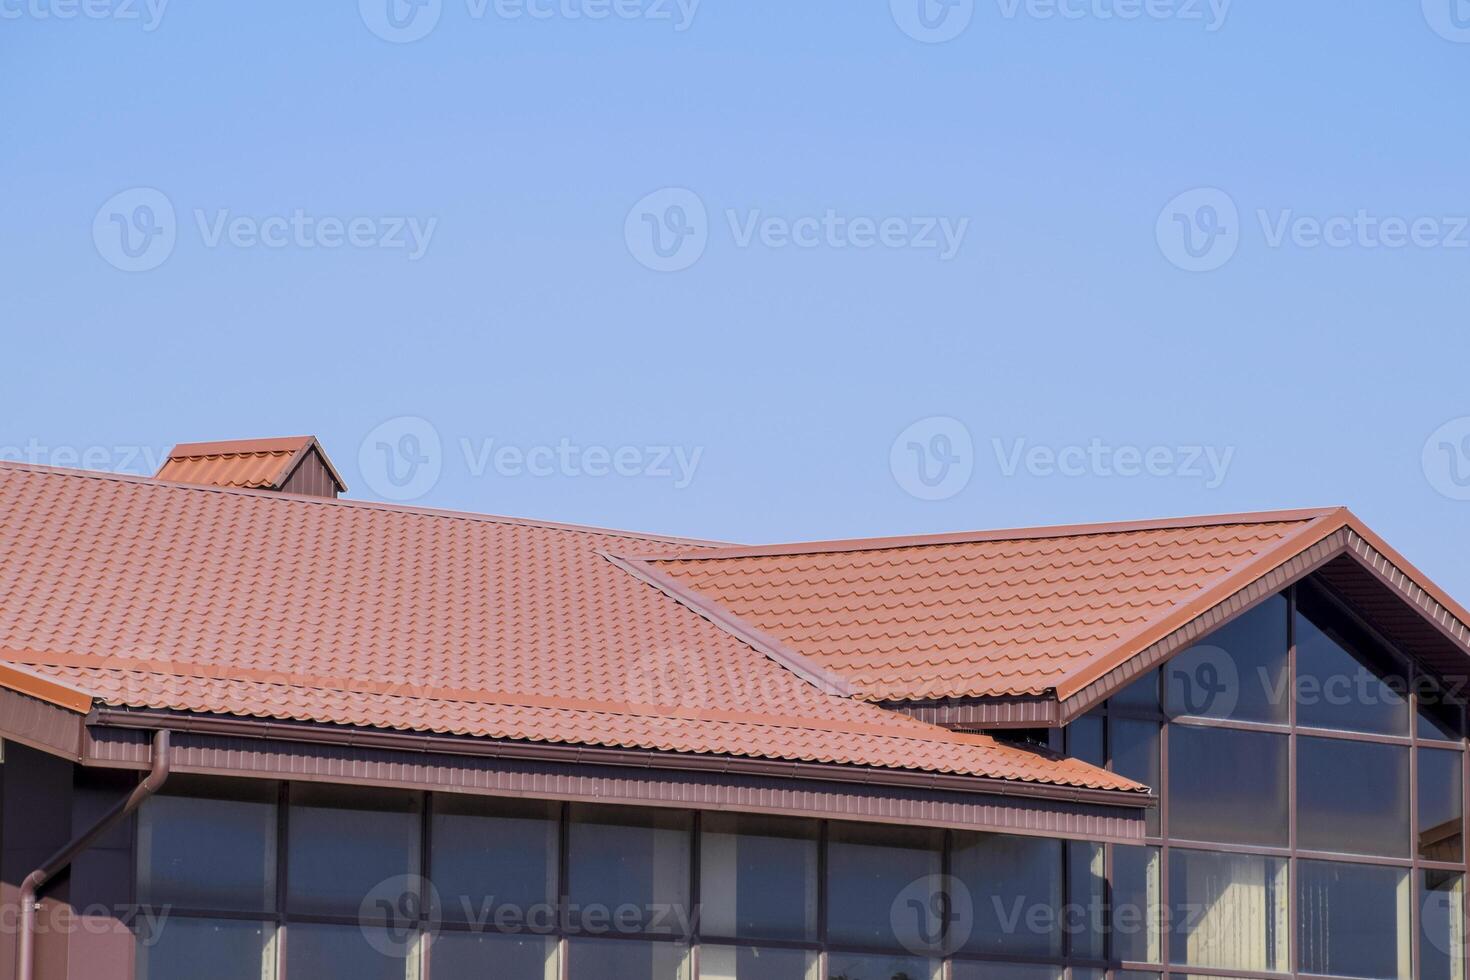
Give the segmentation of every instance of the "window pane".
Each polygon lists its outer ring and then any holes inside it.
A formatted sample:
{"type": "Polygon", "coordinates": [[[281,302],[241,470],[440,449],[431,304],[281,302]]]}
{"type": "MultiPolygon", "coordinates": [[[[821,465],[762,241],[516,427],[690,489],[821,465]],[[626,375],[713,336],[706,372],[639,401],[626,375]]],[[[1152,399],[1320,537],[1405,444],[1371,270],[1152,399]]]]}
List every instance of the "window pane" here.
{"type": "Polygon", "coordinates": [[[1063,972],[1061,967],[1041,965],[1002,963],[980,963],[956,961],[953,965],[953,980],[1062,980],[1063,972]]]}
{"type": "Polygon", "coordinates": [[[703,821],[701,838],[702,932],[704,936],[775,939],[799,941],[817,938],[817,874],[819,825],[814,822],[728,814],[707,814],[703,821]]]}
{"type": "Polygon", "coordinates": [[[1288,653],[1288,602],[1279,594],[1215,631],[1170,661],[1166,669],[1166,708],[1171,717],[1182,715],[1284,724],[1289,723],[1290,691],[1286,676],[1288,653]]]}
{"type": "Polygon", "coordinates": [[[1158,963],[1161,959],[1159,922],[1161,909],[1160,882],[1160,853],[1158,848],[1117,845],[1113,847],[1113,879],[1111,921],[1112,959],[1145,963],[1158,963]]]}
{"type": "Polygon", "coordinates": [[[1289,741],[1288,736],[1174,724],[1169,729],[1170,776],[1168,789],[1171,838],[1234,844],[1250,844],[1285,847],[1289,844],[1288,788],[1289,776],[1288,759],[1289,741]]]}
{"type": "Polygon", "coordinates": [[[197,910],[266,911],[275,907],[277,784],[244,780],[223,780],[177,777],[169,783],[168,792],[148,799],[139,811],[137,849],[139,902],[149,906],[171,906],[197,910]]]}
{"type": "Polygon", "coordinates": [[[286,932],[286,970],[288,975],[316,980],[404,980],[418,975],[413,935],[404,932],[351,925],[331,925],[290,923],[286,932]]]}
{"type": "Polygon", "coordinates": [[[688,948],[680,944],[601,939],[574,939],[569,942],[568,960],[570,980],[689,980],[688,948]]]}
{"type": "Polygon", "coordinates": [[[1127,710],[1157,713],[1160,708],[1159,692],[1160,674],[1158,670],[1154,670],[1141,677],[1113,696],[1109,703],[1111,707],[1127,710]]]}
{"type": "Polygon", "coordinates": [[[1067,876],[1068,884],[1067,905],[1064,911],[1063,928],[1068,940],[1071,955],[1076,958],[1100,960],[1105,958],[1107,925],[1104,850],[1102,845],[1084,842],[1067,842],[1067,876]]]}
{"type": "Polygon", "coordinates": [[[1309,585],[1298,588],[1298,614],[1296,623],[1298,724],[1302,726],[1396,735],[1408,735],[1408,703],[1402,695],[1408,685],[1392,654],[1309,585]]]}
{"type": "Polygon", "coordinates": [[[1420,858],[1444,862],[1459,862],[1463,860],[1463,798],[1462,757],[1458,751],[1419,749],[1418,754],[1418,850],[1420,858]]]}
{"type": "Polygon", "coordinates": [[[394,901],[412,884],[402,879],[419,873],[419,796],[354,787],[300,784],[291,786],[288,832],[288,907],[292,912],[318,914],[356,914],[372,895],[391,892],[394,901]]]}
{"type": "Polygon", "coordinates": [[[434,980],[558,980],[557,942],[554,938],[530,935],[506,935],[478,932],[445,932],[434,935],[430,949],[430,971],[434,980]]]}
{"type": "MultiPolygon", "coordinates": [[[[1110,745],[1114,772],[1159,791],[1161,787],[1160,737],[1161,727],[1158,722],[1115,717],[1111,719],[1111,736],[1110,745]]],[[[1146,813],[1147,832],[1152,837],[1160,834],[1160,810],[1151,807],[1146,813]]]]}
{"type": "Polygon", "coordinates": [[[1177,965],[1246,971],[1284,972],[1287,968],[1288,914],[1288,863],[1280,859],[1175,849],[1170,852],[1170,901],[1174,910],[1174,940],[1171,946],[1171,958],[1177,965]]]}
{"type": "Polygon", "coordinates": [[[1106,767],[1107,760],[1104,736],[1105,728],[1105,720],[1102,715],[1090,714],[1076,720],[1067,726],[1066,747],[1066,755],[1099,767],[1106,767]]]}
{"type": "Polygon", "coordinates": [[[1420,900],[1421,905],[1420,980],[1464,980],[1465,951],[1464,880],[1462,875],[1435,871],[1422,872],[1420,900]]]}
{"type": "Polygon", "coordinates": [[[207,980],[270,980],[274,975],[274,926],[266,923],[185,918],[181,916],[167,916],[155,933],[139,932],[136,954],[136,980],[200,980],[202,964],[207,964],[207,980]]]}
{"type": "Polygon", "coordinates": [[[940,966],[939,961],[918,958],[852,954],[831,952],[828,957],[828,975],[833,980],[938,980],[940,966]]]}
{"type": "Polygon", "coordinates": [[[1298,906],[1298,944],[1299,970],[1306,973],[1378,980],[1408,980],[1410,968],[1408,871],[1396,868],[1303,861],[1299,863],[1298,906]]]}
{"type": "Polygon", "coordinates": [[[955,837],[951,873],[968,888],[973,906],[973,929],[964,949],[969,952],[1058,958],[1062,953],[1061,917],[1062,911],[1062,841],[998,835],[960,834],[955,837]]]}
{"type": "Polygon", "coordinates": [[[557,887],[558,804],[544,802],[488,799],[468,796],[436,795],[433,802],[431,874],[442,914],[447,920],[498,925],[502,928],[543,927],[555,923],[554,905],[557,887]]]}
{"type": "Polygon", "coordinates": [[[1445,693],[1443,688],[1428,675],[1421,673],[1416,675],[1415,686],[1418,707],[1416,726],[1419,739],[1459,742],[1461,738],[1463,703],[1445,693]]]}
{"type": "Polygon", "coordinates": [[[590,934],[621,934],[644,933],[674,936],[684,934],[689,917],[688,894],[690,879],[691,820],[688,812],[580,805],[572,808],[568,864],[572,925],[590,934]]]}
{"type": "Polygon", "coordinates": [[[936,831],[902,827],[833,824],[830,829],[828,863],[829,885],[828,901],[829,909],[828,937],[834,943],[883,948],[907,948],[903,943],[937,930],[926,882],[939,887],[941,835],[936,831]],[[895,906],[901,903],[913,912],[900,919],[895,913],[895,906]],[[895,925],[902,926],[907,935],[895,936],[895,925]]]}
{"type": "Polygon", "coordinates": [[[705,944],[700,949],[700,980],[817,980],[817,953],[800,950],[724,947],[705,944]]]}
{"type": "Polygon", "coordinates": [[[1298,740],[1298,844],[1300,849],[1404,857],[1409,855],[1409,767],[1408,748],[1332,739],[1304,738],[1298,740]]]}

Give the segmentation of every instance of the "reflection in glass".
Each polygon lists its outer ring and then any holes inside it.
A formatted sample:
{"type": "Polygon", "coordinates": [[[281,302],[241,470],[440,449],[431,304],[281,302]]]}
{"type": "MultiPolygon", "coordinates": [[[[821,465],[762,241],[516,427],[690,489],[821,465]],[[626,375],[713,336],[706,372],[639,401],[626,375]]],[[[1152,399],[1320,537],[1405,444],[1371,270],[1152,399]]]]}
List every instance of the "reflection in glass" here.
{"type": "Polygon", "coordinates": [[[345,925],[306,924],[297,922],[287,925],[286,975],[317,980],[404,980],[418,975],[416,939],[413,935],[396,929],[382,929],[345,925]]]}
{"type": "Polygon", "coordinates": [[[1066,735],[1066,755],[1098,767],[1105,767],[1107,763],[1105,740],[1105,717],[1099,714],[1090,714],[1077,719],[1067,726],[1066,735]]]}
{"type": "Polygon", "coordinates": [[[164,792],[147,800],[139,811],[137,835],[138,900],[143,905],[181,907],[197,910],[270,911],[275,905],[277,799],[279,787],[274,783],[241,780],[222,780],[194,777],[173,777],[164,792]]]}
{"type": "Polygon", "coordinates": [[[973,906],[973,929],[964,949],[970,952],[1058,958],[1062,953],[1061,919],[1063,874],[1062,869],[1063,846],[1060,840],[985,834],[960,834],[955,837],[952,858],[952,874],[968,888],[973,906]]]}
{"type": "Polygon", "coordinates": [[[828,937],[834,943],[881,948],[905,948],[904,939],[912,942],[921,934],[933,935],[936,924],[930,921],[932,905],[928,894],[920,894],[926,882],[939,887],[941,833],[936,831],[907,827],[849,824],[833,824],[829,831],[828,868],[828,937]],[[914,921],[898,920],[894,913],[895,903],[912,910],[914,921]],[[894,935],[895,926],[905,926],[906,934],[902,937],[894,935]]]}
{"type": "Polygon", "coordinates": [[[700,948],[699,980],[817,980],[818,957],[815,952],[800,950],[716,946],[705,944],[700,948]]]}
{"type": "Polygon", "coordinates": [[[291,787],[288,832],[288,910],[298,913],[356,915],[369,894],[388,889],[400,894],[408,883],[398,879],[419,872],[419,795],[339,785],[296,784],[291,787]]]}
{"type": "Polygon", "coordinates": [[[1407,980],[1410,974],[1409,877],[1407,870],[1389,867],[1304,861],[1298,864],[1298,948],[1299,970],[1306,973],[1376,980],[1407,980]]]}
{"type": "Polygon", "coordinates": [[[1100,960],[1106,957],[1107,912],[1104,849],[1102,845],[1088,842],[1067,842],[1067,896],[1062,925],[1072,957],[1085,959],[1100,960]]]}
{"type": "Polygon", "coordinates": [[[1298,739],[1298,846],[1308,850],[1401,857],[1409,855],[1409,809],[1410,797],[1408,748],[1339,739],[1302,738],[1298,739]]]}
{"type": "Polygon", "coordinates": [[[1170,852],[1170,901],[1173,908],[1174,935],[1170,958],[1178,965],[1242,971],[1284,972],[1287,968],[1288,915],[1288,863],[1283,859],[1176,849],[1170,852]]]}
{"type": "Polygon", "coordinates": [[[1063,971],[1062,967],[1013,963],[980,963],[961,961],[954,961],[952,973],[953,980],[1063,980],[1063,971]]]}
{"type": "Polygon", "coordinates": [[[1310,584],[1298,588],[1298,613],[1296,623],[1297,669],[1297,722],[1300,726],[1402,736],[1408,735],[1407,681],[1396,658],[1386,649],[1310,584]]]}
{"type": "Polygon", "coordinates": [[[1421,920],[1419,980],[1465,980],[1465,953],[1464,878],[1460,874],[1436,871],[1421,872],[1420,898],[1421,920]]]}
{"type": "Polygon", "coordinates": [[[689,980],[689,950],[681,944],[605,939],[572,939],[569,944],[568,954],[569,976],[572,980],[689,980]]]}
{"type": "Polygon", "coordinates": [[[1117,845],[1113,847],[1113,881],[1111,917],[1112,959],[1144,963],[1157,963],[1161,959],[1159,922],[1161,909],[1160,880],[1160,853],[1158,848],[1117,845]]]}
{"type": "Polygon", "coordinates": [[[574,926],[589,932],[642,932],[681,936],[688,918],[691,818],[688,812],[669,810],[646,810],[623,807],[578,805],[572,808],[568,855],[569,901],[576,909],[574,926]]]}
{"type": "Polygon", "coordinates": [[[436,980],[558,980],[557,942],[554,938],[522,934],[501,934],[481,931],[463,932],[444,931],[434,935],[430,949],[431,976],[436,980]]]}
{"type": "Polygon", "coordinates": [[[1160,710],[1159,686],[1160,682],[1160,672],[1156,669],[1142,676],[1114,695],[1110,700],[1110,708],[1155,714],[1160,710]]]}
{"type": "MultiPolygon", "coordinates": [[[[1110,743],[1113,771],[1157,791],[1161,788],[1160,772],[1161,766],[1160,741],[1161,727],[1159,722],[1116,717],[1110,718],[1110,743]]],[[[1160,832],[1160,811],[1157,807],[1146,810],[1146,825],[1149,836],[1157,837],[1160,832]]]]}
{"type": "Polygon", "coordinates": [[[1418,812],[1417,845],[1419,857],[1428,860],[1457,863],[1463,860],[1463,778],[1461,752],[1435,749],[1419,749],[1418,754],[1418,812]]]}
{"type": "Polygon", "coordinates": [[[208,964],[208,980],[270,980],[274,975],[274,925],[258,922],[198,919],[169,915],[155,932],[147,932],[147,920],[142,920],[136,946],[136,980],[199,980],[202,964],[208,964]]]}
{"type": "Polygon", "coordinates": [[[830,980],[939,980],[940,961],[909,957],[839,953],[833,952],[828,955],[828,972],[830,980]]]}
{"type": "Polygon", "coordinates": [[[1288,736],[1174,724],[1169,733],[1170,772],[1169,777],[1170,837],[1180,839],[1231,844],[1248,844],[1283,847],[1289,843],[1289,801],[1288,736]]]}
{"type": "Polygon", "coordinates": [[[1165,685],[1166,711],[1171,717],[1192,716],[1280,724],[1289,723],[1290,691],[1287,681],[1288,642],[1287,638],[1288,604],[1284,596],[1276,595],[1217,630],[1170,661],[1166,669],[1165,685]]]}
{"type": "Polygon", "coordinates": [[[553,907],[557,889],[558,804],[443,794],[433,797],[431,873],[444,919],[485,923],[501,920],[514,928],[523,925],[539,928],[555,922],[553,907]]]}
{"type": "Polygon", "coordinates": [[[817,882],[819,826],[815,822],[758,816],[710,813],[704,817],[701,836],[702,932],[705,936],[803,941],[817,938],[817,882]]]}

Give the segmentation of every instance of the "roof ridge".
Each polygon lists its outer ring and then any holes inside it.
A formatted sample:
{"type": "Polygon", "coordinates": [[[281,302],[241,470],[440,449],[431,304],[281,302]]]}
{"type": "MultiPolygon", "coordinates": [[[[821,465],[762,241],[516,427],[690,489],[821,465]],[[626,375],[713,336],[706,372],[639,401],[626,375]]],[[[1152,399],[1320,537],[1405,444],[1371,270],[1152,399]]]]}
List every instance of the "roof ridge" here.
{"type": "Polygon", "coordinates": [[[1282,523],[1308,523],[1343,511],[1343,507],[1323,507],[1097,523],[1041,526],[893,536],[823,540],[759,545],[734,545],[718,546],[693,554],[622,554],[620,558],[646,562],[710,560],[755,557],[777,557],[827,553],[871,551],[988,542],[1038,540],[1067,537],[1097,537],[1146,531],[1282,523]]]}
{"type": "Polygon", "coordinates": [[[642,541],[703,548],[732,546],[726,542],[503,515],[375,501],[322,497],[303,494],[283,494],[275,491],[188,483],[135,474],[52,466],[0,459],[0,471],[13,470],[28,473],[107,481],[155,487],[242,496],[316,506],[339,506],[408,514],[418,516],[501,524],[626,538],[642,541]]]}

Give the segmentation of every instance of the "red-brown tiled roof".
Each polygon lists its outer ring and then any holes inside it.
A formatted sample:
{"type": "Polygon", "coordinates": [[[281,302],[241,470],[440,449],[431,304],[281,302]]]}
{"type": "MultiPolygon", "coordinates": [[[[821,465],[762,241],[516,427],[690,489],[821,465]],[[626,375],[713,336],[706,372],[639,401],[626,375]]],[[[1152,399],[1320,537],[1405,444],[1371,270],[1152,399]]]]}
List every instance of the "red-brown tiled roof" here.
{"type": "Polygon", "coordinates": [[[1316,510],[1192,519],[712,550],[676,558],[641,562],[651,577],[723,613],[770,645],[850,683],[862,698],[879,701],[1069,693],[1103,664],[1116,663],[1140,636],[1209,600],[1218,587],[1244,575],[1254,578],[1341,525],[1342,510],[1316,510]]]}
{"type": "Polygon", "coordinates": [[[281,489],[307,454],[316,453],[341,491],[346,489],[312,436],[178,444],[155,475],[160,479],[184,483],[248,489],[281,489]]]}
{"type": "Polygon", "coordinates": [[[613,551],[689,553],[702,543],[518,520],[0,463],[0,683],[76,709],[95,698],[106,704],[579,745],[636,748],[892,768],[1104,789],[1138,789],[1137,785],[1083,764],[1007,746],[984,736],[957,734],[821,689],[605,557],[613,551]]]}

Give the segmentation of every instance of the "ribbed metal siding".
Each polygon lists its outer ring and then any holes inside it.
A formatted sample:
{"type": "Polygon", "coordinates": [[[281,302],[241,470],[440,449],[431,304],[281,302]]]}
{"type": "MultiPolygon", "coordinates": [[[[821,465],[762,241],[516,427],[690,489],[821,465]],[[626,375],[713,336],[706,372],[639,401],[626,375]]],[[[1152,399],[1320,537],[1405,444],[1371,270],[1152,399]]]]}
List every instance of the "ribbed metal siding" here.
{"type": "Polygon", "coordinates": [[[7,738],[40,750],[74,759],[80,758],[83,732],[82,716],[17,692],[0,689],[0,734],[7,738]]]}

